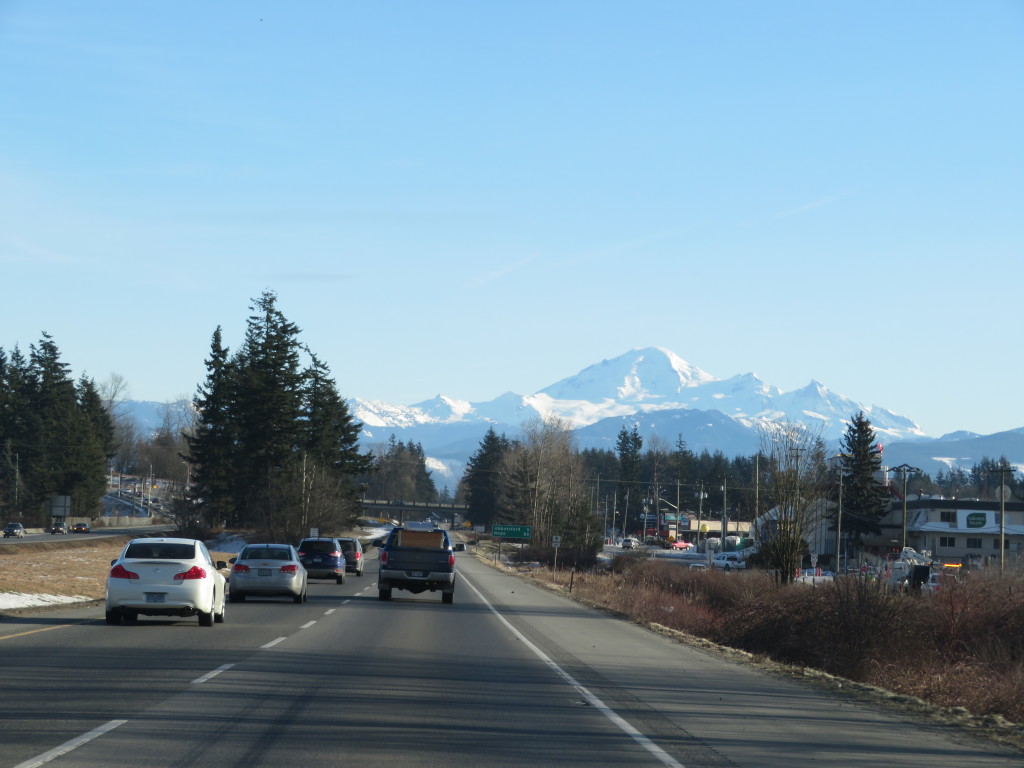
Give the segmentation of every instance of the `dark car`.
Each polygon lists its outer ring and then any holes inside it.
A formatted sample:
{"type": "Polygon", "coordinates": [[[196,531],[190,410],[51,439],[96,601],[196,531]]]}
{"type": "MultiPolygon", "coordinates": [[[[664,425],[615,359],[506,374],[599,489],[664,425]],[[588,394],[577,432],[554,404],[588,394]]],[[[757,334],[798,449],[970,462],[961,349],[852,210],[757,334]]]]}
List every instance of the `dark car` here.
{"type": "Polygon", "coordinates": [[[363,576],[364,562],[362,543],[357,539],[351,538],[338,538],[342,551],[346,561],[346,571],[354,573],[359,577],[363,576]]]}
{"type": "Polygon", "coordinates": [[[21,538],[26,535],[25,529],[21,523],[16,523],[12,522],[7,524],[3,531],[4,538],[10,537],[21,538]]]}
{"type": "Polygon", "coordinates": [[[307,572],[308,578],[334,578],[337,584],[343,584],[347,568],[347,564],[340,541],[336,538],[324,537],[304,538],[297,547],[300,560],[307,572]]]}
{"type": "Polygon", "coordinates": [[[66,522],[54,522],[49,528],[49,534],[56,534],[67,535],[69,532],[69,527],[66,522]]]}
{"type": "Polygon", "coordinates": [[[86,534],[90,532],[90,527],[88,523],[82,522],[77,522],[72,527],[72,532],[77,534],[80,533],[84,533],[86,534]]]}

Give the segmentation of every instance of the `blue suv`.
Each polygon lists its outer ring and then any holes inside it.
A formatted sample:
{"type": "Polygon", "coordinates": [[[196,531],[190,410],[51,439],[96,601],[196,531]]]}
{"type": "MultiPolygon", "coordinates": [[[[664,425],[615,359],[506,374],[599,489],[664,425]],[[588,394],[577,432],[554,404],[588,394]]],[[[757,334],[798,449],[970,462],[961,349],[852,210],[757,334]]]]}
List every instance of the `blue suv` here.
{"type": "Polygon", "coordinates": [[[328,537],[304,538],[297,547],[299,558],[307,573],[308,578],[334,578],[339,585],[344,583],[346,570],[346,560],[342,546],[338,539],[328,537]]]}

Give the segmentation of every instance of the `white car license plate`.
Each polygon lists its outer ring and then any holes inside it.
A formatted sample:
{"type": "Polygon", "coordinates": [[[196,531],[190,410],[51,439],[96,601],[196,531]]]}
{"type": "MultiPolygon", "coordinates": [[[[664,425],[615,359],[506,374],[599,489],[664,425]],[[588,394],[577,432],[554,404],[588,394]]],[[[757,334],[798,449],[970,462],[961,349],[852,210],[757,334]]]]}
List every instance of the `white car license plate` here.
{"type": "Polygon", "coordinates": [[[319,563],[321,562],[321,558],[319,557],[313,557],[312,560],[313,563],[319,563]]]}
{"type": "Polygon", "coordinates": [[[272,569],[268,568],[258,568],[257,571],[258,571],[257,575],[260,577],[268,577],[272,576],[272,569]]]}
{"type": "Polygon", "coordinates": [[[166,598],[166,593],[145,592],[145,601],[148,603],[164,603],[166,598]]]}

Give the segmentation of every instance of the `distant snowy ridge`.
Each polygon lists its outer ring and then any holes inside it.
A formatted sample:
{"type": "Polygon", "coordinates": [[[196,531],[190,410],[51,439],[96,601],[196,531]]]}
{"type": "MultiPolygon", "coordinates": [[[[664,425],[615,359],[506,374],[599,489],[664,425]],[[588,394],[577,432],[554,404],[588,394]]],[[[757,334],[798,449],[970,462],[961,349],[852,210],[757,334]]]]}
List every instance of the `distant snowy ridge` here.
{"type": "Polygon", "coordinates": [[[768,422],[803,423],[820,427],[825,439],[837,439],[844,433],[851,417],[861,410],[869,416],[876,431],[889,440],[923,438],[924,434],[912,420],[875,406],[866,406],[834,392],[815,380],[803,388],[786,393],[749,372],[721,380],[662,348],[644,348],[598,363],[526,397],[509,392],[491,401],[472,403],[441,396],[412,406],[398,406],[355,398],[351,399],[355,417],[371,428],[405,428],[432,423],[478,422],[482,424],[520,425],[531,418],[558,417],[577,429],[608,419],[616,419],[649,412],[677,410],[716,411],[753,430],[768,422]]]}
{"type": "MultiPolygon", "coordinates": [[[[442,395],[411,405],[398,405],[355,397],[348,400],[354,418],[363,424],[361,441],[364,451],[391,438],[421,444],[438,487],[453,491],[470,455],[477,449],[488,427],[515,438],[523,424],[533,419],[559,418],[575,429],[579,447],[614,449],[619,430],[636,426],[645,439],[655,435],[671,446],[681,435],[692,451],[722,451],[726,456],[751,455],[758,450],[762,431],[780,423],[804,424],[820,430],[822,438],[837,447],[852,416],[863,410],[885,448],[884,462],[891,467],[906,462],[933,474],[954,464],[970,467],[984,456],[995,458],[1005,455],[1013,464],[1024,464],[1024,428],[985,436],[959,430],[936,440],[926,436],[913,420],[876,405],[866,405],[834,392],[815,379],[800,389],[785,392],[749,372],[720,380],[663,348],[643,348],[603,361],[527,396],[507,391],[490,401],[472,402],[442,395]]],[[[132,411],[143,430],[156,430],[169,405],[131,401],[132,411]]],[[[175,409],[189,409],[186,401],[170,406],[175,409]]]]}

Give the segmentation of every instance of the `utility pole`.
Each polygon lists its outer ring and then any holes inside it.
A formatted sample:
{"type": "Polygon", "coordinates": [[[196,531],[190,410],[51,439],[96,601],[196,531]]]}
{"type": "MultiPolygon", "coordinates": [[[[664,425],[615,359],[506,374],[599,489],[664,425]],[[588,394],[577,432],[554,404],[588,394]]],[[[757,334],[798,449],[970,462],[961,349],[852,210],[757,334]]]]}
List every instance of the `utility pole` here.
{"type": "Polygon", "coordinates": [[[896,467],[893,467],[891,471],[902,472],[903,500],[902,537],[901,551],[906,548],[907,544],[907,483],[908,473],[920,473],[920,469],[907,464],[903,464],[896,467]]]}
{"type": "Polygon", "coordinates": [[[725,551],[725,539],[728,532],[727,493],[727,477],[723,475],[723,483],[722,487],[723,497],[723,502],[721,531],[721,543],[722,551],[725,551]]]}
{"type": "Polygon", "coordinates": [[[1002,467],[996,470],[991,470],[990,473],[999,473],[1000,477],[999,498],[1000,496],[1000,537],[999,542],[1000,558],[999,563],[1001,576],[1003,574],[1005,565],[1005,498],[1009,489],[1005,484],[1004,480],[1006,472],[1015,473],[1015,471],[1011,468],[1002,467]]]}

